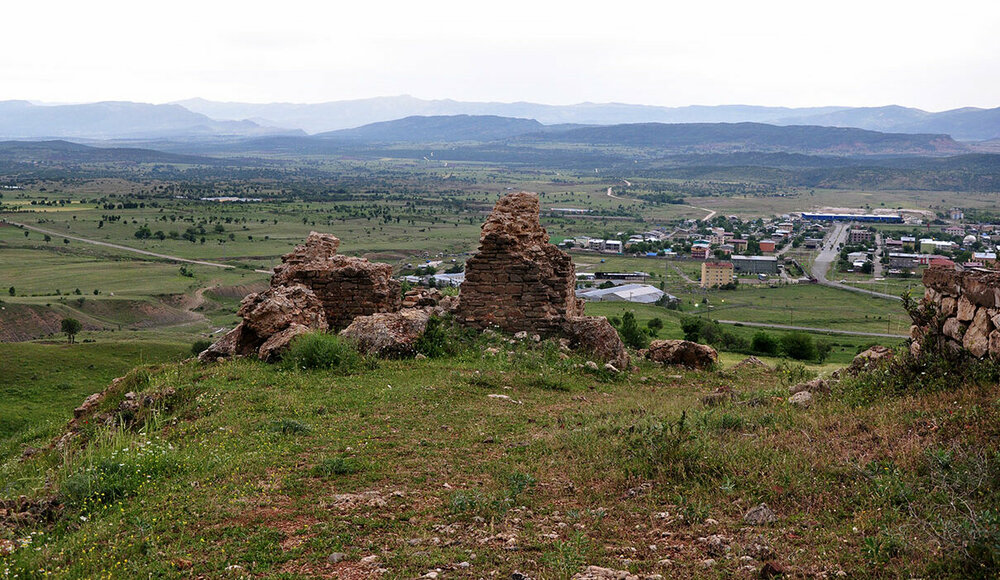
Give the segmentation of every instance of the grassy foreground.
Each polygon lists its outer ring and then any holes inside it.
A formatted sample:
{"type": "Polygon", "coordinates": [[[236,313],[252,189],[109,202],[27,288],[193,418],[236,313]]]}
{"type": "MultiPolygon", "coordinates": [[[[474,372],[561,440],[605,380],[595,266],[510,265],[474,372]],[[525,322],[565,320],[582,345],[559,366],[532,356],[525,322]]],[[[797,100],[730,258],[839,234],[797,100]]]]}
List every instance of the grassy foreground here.
{"type": "Polygon", "coordinates": [[[445,359],[382,361],[348,373],[288,369],[252,361],[175,363],[133,370],[104,403],[104,409],[118,409],[128,391],[149,395],[149,404],[115,414],[111,422],[87,422],[69,447],[8,460],[0,468],[4,500],[24,495],[36,502],[36,515],[19,517],[9,502],[0,513],[0,577],[113,577],[413,578],[435,571],[438,577],[509,577],[515,569],[532,578],[567,578],[589,564],[669,577],[716,578],[757,574],[767,560],[798,576],[905,577],[994,577],[1000,500],[1000,398],[995,385],[956,384],[952,390],[900,396],[856,395],[848,383],[803,410],[787,404],[787,387],[811,375],[801,366],[737,368],[727,361],[713,372],[693,372],[641,364],[638,372],[616,376],[579,367],[585,359],[563,356],[554,344],[509,343],[496,336],[445,359]],[[758,527],[743,522],[745,512],[765,502],[779,519],[758,527]],[[700,397],[720,387],[733,389],[732,403],[705,407],[700,397]]]}

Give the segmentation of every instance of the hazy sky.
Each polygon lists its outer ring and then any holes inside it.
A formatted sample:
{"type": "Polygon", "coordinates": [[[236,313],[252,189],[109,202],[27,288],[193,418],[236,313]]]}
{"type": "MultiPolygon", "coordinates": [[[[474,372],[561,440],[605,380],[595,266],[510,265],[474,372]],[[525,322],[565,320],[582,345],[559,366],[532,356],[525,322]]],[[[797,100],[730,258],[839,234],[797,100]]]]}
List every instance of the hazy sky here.
{"type": "Polygon", "coordinates": [[[613,101],[674,106],[691,104],[854,105],[898,104],[936,110],[965,106],[1000,107],[1000,1],[738,0],[559,2],[508,0],[494,2],[414,0],[395,2],[369,0],[312,2],[299,0],[226,2],[178,0],[168,2],[60,0],[4,3],[0,58],[0,98],[65,102],[105,100],[164,102],[198,96],[214,100],[315,102],[397,94],[465,100],[528,101],[558,104],[613,101]]]}

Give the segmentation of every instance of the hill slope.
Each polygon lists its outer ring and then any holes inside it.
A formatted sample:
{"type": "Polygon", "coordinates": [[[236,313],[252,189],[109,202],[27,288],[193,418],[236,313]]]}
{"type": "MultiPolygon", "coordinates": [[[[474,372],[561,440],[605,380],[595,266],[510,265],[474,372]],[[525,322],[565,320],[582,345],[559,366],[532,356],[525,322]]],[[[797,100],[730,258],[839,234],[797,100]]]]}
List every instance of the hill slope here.
{"type": "Polygon", "coordinates": [[[380,142],[418,142],[423,143],[477,141],[490,141],[543,131],[546,127],[533,119],[512,118],[487,115],[453,115],[451,116],[412,116],[397,120],[370,124],[351,129],[320,133],[316,137],[332,139],[375,141],[380,142]]]}
{"type": "MultiPolygon", "coordinates": [[[[793,367],[778,370],[752,365],[698,373],[643,364],[629,379],[583,369],[579,358],[561,359],[555,345],[512,344],[498,336],[484,337],[459,354],[445,359],[389,361],[353,373],[295,370],[240,360],[205,366],[191,362],[133,371],[80,413],[59,450],[45,450],[0,466],[4,482],[0,562],[12,575],[118,576],[392,577],[510,577],[515,570],[534,578],[570,577],[588,564],[681,578],[727,577],[777,567],[795,576],[867,576],[874,568],[887,576],[980,577],[997,561],[995,511],[1000,505],[1000,473],[995,462],[1000,410],[991,386],[949,382],[946,392],[893,397],[866,383],[850,383],[804,410],[787,403],[788,381],[804,375],[793,367]],[[773,523],[749,524],[744,515],[763,502],[774,515],[773,523]],[[700,401],[721,386],[722,404],[708,407],[700,401]]],[[[35,429],[15,443],[42,446],[60,432],[53,427],[35,429]]]]}
{"type": "Polygon", "coordinates": [[[810,126],[779,126],[756,123],[678,124],[643,123],[597,127],[578,128],[549,134],[528,136],[520,139],[525,142],[549,141],[553,142],[655,148],[668,152],[684,153],[695,152],[717,153],[755,151],[839,155],[941,155],[965,152],[967,148],[945,135],[918,135],[883,133],[858,129],[810,126]]]}

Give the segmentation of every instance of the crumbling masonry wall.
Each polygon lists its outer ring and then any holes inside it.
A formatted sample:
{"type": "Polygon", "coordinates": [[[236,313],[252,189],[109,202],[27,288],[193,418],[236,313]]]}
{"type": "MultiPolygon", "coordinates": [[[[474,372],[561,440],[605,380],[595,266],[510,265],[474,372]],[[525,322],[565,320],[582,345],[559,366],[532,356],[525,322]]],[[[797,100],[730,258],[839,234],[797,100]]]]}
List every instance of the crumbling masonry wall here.
{"type": "Polygon", "coordinates": [[[912,349],[915,354],[919,354],[921,341],[930,333],[945,345],[955,349],[963,349],[978,358],[989,356],[1000,360],[1000,272],[980,270],[959,271],[943,267],[926,269],[922,279],[926,289],[922,304],[937,314],[931,320],[915,320],[916,324],[911,327],[911,336],[914,340],[912,349]]]}
{"type": "Polygon", "coordinates": [[[482,228],[479,252],[467,261],[457,314],[463,324],[480,329],[493,326],[508,332],[524,331],[549,335],[562,333],[565,320],[583,315],[583,303],[575,295],[575,271],[570,256],[548,243],[549,237],[539,221],[539,200],[536,193],[520,192],[507,195],[500,199],[482,228]]]}
{"type": "Polygon", "coordinates": [[[340,242],[336,237],[312,232],[304,245],[299,246],[291,253],[283,257],[283,263],[275,269],[272,286],[286,286],[301,284],[309,288],[323,305],[330,330],[338,331],[348,326],[356,317],[385,312],[395,312],[401,308],[402,300],[401,283],[393,278],[392,265],[372,262],[362,258],[335,255],[340,242]]]}

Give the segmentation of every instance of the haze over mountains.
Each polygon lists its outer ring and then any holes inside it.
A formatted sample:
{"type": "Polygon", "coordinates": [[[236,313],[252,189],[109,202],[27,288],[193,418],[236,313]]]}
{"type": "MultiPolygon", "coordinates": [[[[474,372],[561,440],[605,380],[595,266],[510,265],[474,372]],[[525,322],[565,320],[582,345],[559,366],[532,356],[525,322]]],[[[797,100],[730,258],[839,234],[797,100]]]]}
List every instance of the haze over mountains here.
{"type": "Polygon", "coordinates": [[[450,100],[425,100],[406,95],[311,104],[272,103],[268,104],[227,103],[193,99],[176,103],[214,119],[235,120],[250,119],[262,125],[298,129],[313,133],[357,127],[366,124],[419,115],[487,115],[531,119],[546,125],[572,123],[576,124],[607,125],[627,123],[727,123],[750,122],[784,125],[814,125],[858,128],[886,132],[915,133],[945,133],[958,140],[976,141],[1000,138],[1000,109],[965,108],[935,113],[895,105],[880,107],[828,107],[796,108],[738,105],[667,107],[614,103],[584,103],[569,105],[550,105],[531,103],[465,102],[450,100]]]}
{"type": "MultiPolygon", "coordinates": [[[[855,128],[894,133],[948,135],[959,141],[980,141],[1000,139],[1000,109],[965,108],[935,113],[898,106],[860,108],[840,107],[792,108],[736,105],[667,107],[613,103],[596,104],[548,105],[524,102],[510,103],[425,100],[409,96],[399,96],[310,104],[274,103],[270,104],[226,103],[196,99],[161,105],[127,102],[108,102],[68,105],[38,105],[23,101],[0,102],[0,139],[42,139],[61,138],[83,140],[246,138],[274,135],[308,135],[341,131],[337,137],[349,138],[351,134],[342,130],[418,116],[442,117],[460,115],[507,118],[507,128],[498,132],[494,122],[481,131],[465,126],[466,134],[452,135],[443,120],[439,140],[485,140],[503,138],[530,132],[532,126],[543,132],[571,125],[606,125],[652,123],[759,123],[782,126],[803,125],[855,128]]],[[[398,134],[399,126],[389,131],[398,134]]],[[[373,136],[373,128],[364,131],[373,136]]]]}

